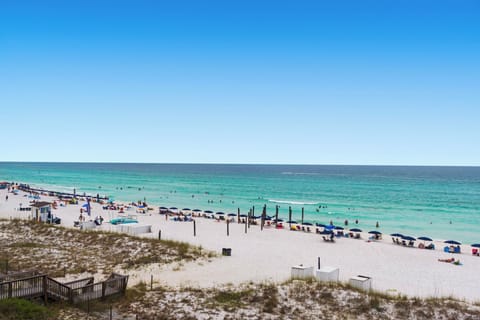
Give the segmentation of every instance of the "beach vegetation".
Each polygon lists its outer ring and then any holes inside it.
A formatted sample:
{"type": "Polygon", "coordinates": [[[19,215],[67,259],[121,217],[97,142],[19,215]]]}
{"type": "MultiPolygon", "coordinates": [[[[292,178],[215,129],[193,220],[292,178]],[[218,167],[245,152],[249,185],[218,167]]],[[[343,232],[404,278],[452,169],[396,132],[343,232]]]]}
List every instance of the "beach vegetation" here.
{"type": "Polygon", "coordinates": [[[19,299],[7,299],[3,300],[0,300],[0,320],[46,320],[55,319],[55,315],[53,311],[44,306],[27,300],[19,299]]]}
{"type": "MultiPolygon", "coordinates": [[[[168,264],[176,262],[181,264],[185,261],[205,260],[215,255],[199,247],[184,242],[137,237],[124,234],[101,231],[84,231],[25,220],[14,219],[12,220],[3,220],[0,226],[0,232],[5,235],[0,241],[0,257],[8,257],[8,265],[10,270],[30,270],[34,269],[54,277],[61,277],[66,274],[97,273],[109,274],[117,269],[124,270],[135,269],[152,264],[168,264]]],[[[6,265],[5,261],[2,265],[6,265]]]]}

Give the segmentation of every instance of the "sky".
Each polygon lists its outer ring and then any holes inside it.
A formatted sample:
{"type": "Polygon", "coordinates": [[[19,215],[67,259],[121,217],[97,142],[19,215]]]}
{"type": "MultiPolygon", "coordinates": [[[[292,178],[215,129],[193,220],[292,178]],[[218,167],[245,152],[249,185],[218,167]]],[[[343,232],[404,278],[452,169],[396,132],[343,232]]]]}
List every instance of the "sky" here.
{"type": "Polygon", "coordinates": [[[0,120],[3,137],[0,149],[0,161],[134,162],[320,164],[401,165],[480,165],[480,1],[369,1],[249,1],[140,1],[20,1],[0,0],[0,120]]]}

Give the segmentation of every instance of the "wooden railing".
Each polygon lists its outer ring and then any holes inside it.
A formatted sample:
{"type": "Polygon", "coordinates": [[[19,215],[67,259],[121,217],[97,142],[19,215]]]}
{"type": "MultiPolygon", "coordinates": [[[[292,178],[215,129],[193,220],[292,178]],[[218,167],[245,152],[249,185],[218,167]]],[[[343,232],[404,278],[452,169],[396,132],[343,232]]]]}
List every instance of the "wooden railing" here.
{"type": "Polygon", "coordinates": [[[107,280],[97,283],[93,283],[93,277],[76,280],[66,283],[59,282],[45,275],[37,275],[8,281],[0,282],[0,300],[11,298],[33,298],[42,297],[46,300],[50,298],[57,300],[67,301],[74,304],[84,302],[91,300],[102,299],[108,296],[116,294],[124,294],[128,281],[128,276],[113,274],[107,280]]]}
{"type": "Polygon", "coordinates": [[[71,288],[51,278],[47,277],[46,278],[46,293],[51,297],[57,300],[71,301],[71,288]]]}
{"type": "Polygon", "coordinates": [[[94,283],[94,278],[92,277],[88,277],[86,278],[80,279],[64,283],[63,283],[64,285],[69,287],[72,289],[74,289],[86,286],[94,283]]]}
{"type": "Polygon", "coordinates": [[[31,271],[11,272],[7,273],[9,274],[0,274],[0,283],[4,282],[11,281],[24,278],[27,278],[39,275],[40,274],[38,271],[34,271],[30,270],[31,271]]]}
{"type": "Polygon", "coordinates": [[[27,278],[14,280],[9,281],[0,283],[0,299],[15,298],[27,298],[40,297],[46,293],[45,286],[46,288],[46,276],[42,275],[27,278]]]}

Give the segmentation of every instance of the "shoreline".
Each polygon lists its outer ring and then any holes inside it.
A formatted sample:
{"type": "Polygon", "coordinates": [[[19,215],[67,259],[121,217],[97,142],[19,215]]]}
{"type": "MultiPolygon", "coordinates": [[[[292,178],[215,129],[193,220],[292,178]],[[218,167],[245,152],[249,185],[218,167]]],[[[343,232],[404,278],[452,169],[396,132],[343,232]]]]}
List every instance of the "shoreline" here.
{"type": "MultiPolygon", "coordinates": [[[[220,257],[209,263],[201,264],[191,263],[180,266],[178,270],[167,270],[162,266],[151,266],[132,276],[132,284],[142,280],[148,281],[152,273],[162,283],[172,286],[192,286],[208,287],[229,283],[273,281],[278,283],[289,279],[291,267],[297,265],[316,266],[317,258],[321,256],[322,266],[334,266],[340,268],[340,281],[347,281],[350,277],[360,274],[371,276],[373,280],[373,289],[393,294],[404,294],[409,296],[432,297],[441,297],[450,296],[471,301],[480,301],[480,294],[476,285],[480,280],[480,275],[477,270],[480,265],[480,258],[470,254],[467,246],[462,246],[463,253],[454,255],[440,251],[441,244],[436,245],[436,250],[427,250],[394,245],[386,234],[382,241],[366,242],[367,233],[362,234],[363,239],[340,238],[334,243],[324,242],[318,234],[299,231],[279,230],[272,227],[261,228],[253,225],[246,232],[243,224],[229,223],[230,235],[226,235],[226,223],[218,222],[212,219],[196,218],[197,235],[193,236],[193,223],[173,221],[155,211],[150,211],[146,214],[137,214],[139,223],[152,225],[152,233],[141,235],[148,237],[157,237],[159,231],[163,232],[161,238],[186,242],[220,253],[222,248],[227,247],[232,248],[232,257],[220,257]],[[462,265],[457,266],[437,260],[453,257],[461,259],[462,265]]],[[[4,201],[7,190],[0,190],[0,217],[8,218],[13,217],[26,218],[32,213],[16,210],[20,204],[28,200],[23,194],[9,197],[8,203],[4,201]]],[[[62,220],[62,226],[73,227],[73,221],[77,220],[81,203],[58,208],[52,212],[62,220]]],[[[92,219],[97,215],[103,214],[107,222],[109,213],[101,208],[101,204],[92,202],[92,219]]],[[[105,222],[100,229],[114,231],[116,227],[105,222]]],[[[52,197],[42,196],[42,200],[52,201],[52,197]]]]}

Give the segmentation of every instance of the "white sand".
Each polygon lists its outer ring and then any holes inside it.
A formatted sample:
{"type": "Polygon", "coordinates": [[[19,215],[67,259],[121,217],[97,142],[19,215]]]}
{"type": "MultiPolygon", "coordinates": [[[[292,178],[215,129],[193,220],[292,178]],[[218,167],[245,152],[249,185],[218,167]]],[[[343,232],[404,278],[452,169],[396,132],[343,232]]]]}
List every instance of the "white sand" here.
{"type": "MultiPolygon", "coordinates": [[[[268,280],[281,281],[289,279],[292,266],[300,264],[307,266],[317,266],[317,257],[321,257],[321,265],[340,267],[340,281],[347,281],[351,277],[359,274],[373,277],[373,288],[395,294],[400,293],[411,296],[432,297],[453,296],[473,301],[480,301],[480,257],[472,256],[469,245],[461,247],[464,253],[452,255],[442,252],[443,243],[436,243],[436,250],[425,250],[394,245],[389,236],[384,236],[384,240],[376,242],[365,242],[367,235],[363,234],[363,240],[344,238],[339,239],[334,243],[323,242],[321,236],[311,233],[277,230],[272,227],[261,230],[259,226],[251,226],[245,235],[243,224],[230,223],[230,237],[226,236],[226,223],[200,218],[196,219],[197,237],[193,236],[193,222],[176,222],[167,220],[155,211],[150,215],[139,215],[139,223],[153,225],[153,233],[145,236],[156,237],[161,229],[163,239],[168,239],[185,241],[219,253],[224,246],[232,249],[232,256],[216,258],[210,263],[204,262],[187,263],[179,269],[172,266],[148,266],[142,272],[131,277],[132,283],[141,279],[149,281],[152,273],[155,281],[173,286],[180,285],[185,286],[189,285],[206,287],[218,284],[268,280]],[[452,256],[462,261],[461,266],[436,261],[439,258],[448,258],[452,256]]],[[[23,194],[16,196],[10,193],[8,202],[5,201],[6,190],[0,190],[0,218],[17,217],[26,218],[31,213],[15,210],[21,202],[26,207],[29,201],[23,194]]],[[[78,219],[81,205],[71,205],[54,210],[53,213],[62,219],[62,225],[72,227],[73,221],[78,219]]],[[[108,212],[101,209],[100,204],[92,203],[92,218],[100,214],[108,221],[108,212]]],[[[102,228],[107,229],[115,228],[106,222],[102,228]]],[[[47,196],[40,200],[51,201],[47,196]]]]}

